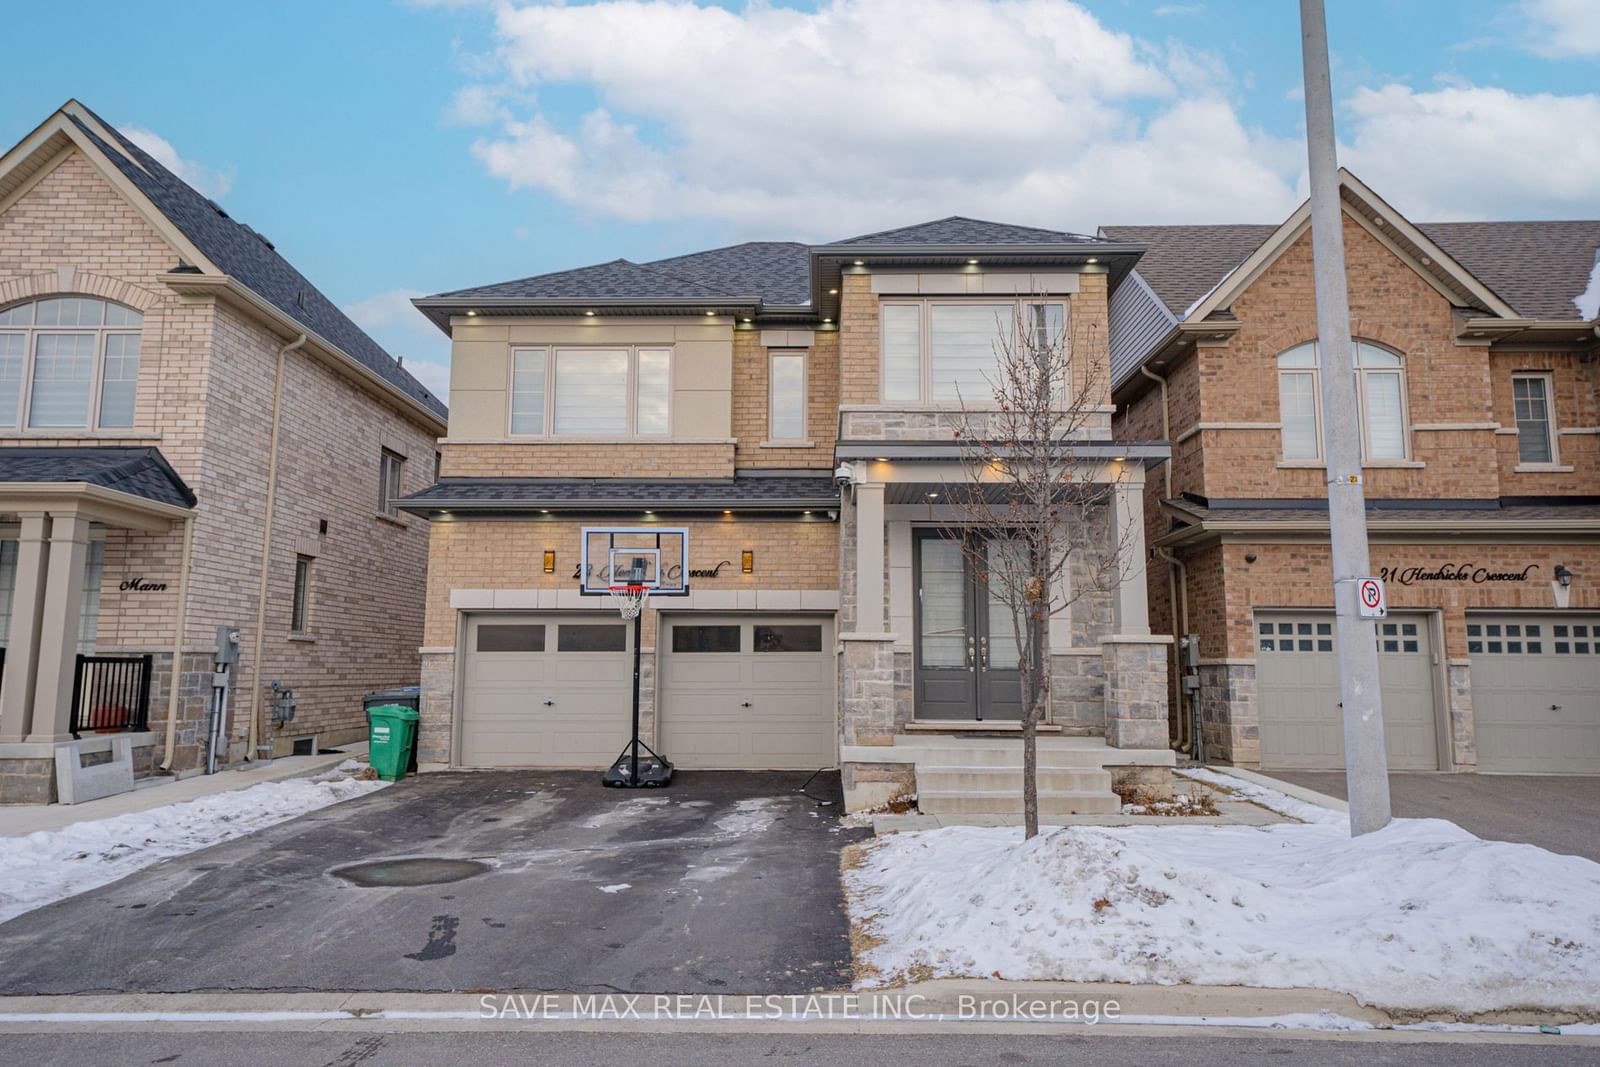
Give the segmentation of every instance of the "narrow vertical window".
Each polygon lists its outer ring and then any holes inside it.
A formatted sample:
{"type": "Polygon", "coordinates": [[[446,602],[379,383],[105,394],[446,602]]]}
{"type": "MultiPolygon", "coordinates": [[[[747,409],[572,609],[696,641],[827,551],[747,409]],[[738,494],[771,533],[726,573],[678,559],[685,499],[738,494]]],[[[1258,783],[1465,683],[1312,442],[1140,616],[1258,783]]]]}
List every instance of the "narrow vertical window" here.
{"type": "Polygon", "coordinates": [[[291,633],[304,633],[307,628],[312,559],[305,556],[297,556],[295,564],[290,626],[291,633]]]}
{"type": "Polygon", "coordinates": [[[922,399],[921,306],[909,304],[885,304],[881,311],[882,400],[886,403],[920,403],[922,399]]]}
{"type": "Polygon", "coordinates": [[[404,458],[388,449],[382,449],[380,456],[380,480],[378,510],[381,515],[398,516],[397,502],[402,495],[404,458]]]}
{"type": "Polygon", "coordinates": [[[98,620],[100,612],[101,590],[104,568],[105,540],[93,539],[88,543],[81,595],[79,623],[78,652],[85,655],[94,655],[98,631],[98,620]]]}
{"type": "Polygon", "coordinates": [[[537,349],[515,349],[513,353],[511,420],[510,432],[514,435],[535,435],[545,433],[546,351],[537,349]]]}
{"type": "Polygon", "coordinates": [[[109,334],[106,338],[100,402],[99,425],[103,428],[129,428],[133,426],[140,359],[140,336],[136,334],[109,334]]]}
{"type": "Polygon", "coordinates": [[[1314,344],[1303,344],[1287,351],[1278,356],[1281,431],[1284,459],[1289,460],[1314,460],[1321,457],[1316,349],[1314,344]]]}
{"type": "Polygon", "coordinates": [[[641,349],[636,354],[635,419],[634,434],[649,436],[665,436],[669,431],[670,371],[670,351],[661,349],[641,349]]]}
{"type": "Polygon", "coordinates": [[[777,442],[802,440],[806,437],[805,353],[774,351],[769,358],[769,440],[777,442]]]}
{"type": "Polygon", "coordinates": [[[1366,431],[1366,458],[1376,460],[1401,460],[1407,457],[1402,360],[1398,355],[1370,344],[1357,343],[1355,347],[1359,374],[1362,385],[1361,402],[1366,431]]]}
{"type": "Polygon", "coordinates": [[[13,428],[18,425],[18,410],[21,393],[26,350],[26,335],[19,333],[0,333],[0,427],[13,428]]]}
{"type": "Polygon", "coordinates": [[[1550,464],[1555,461],[1554,439],[1549,400],[1549,379],[1544,375],[1515,375],[1512,380],[1514,407],[1518,441],[1519,462],[1526,464],[1550,464]]]}

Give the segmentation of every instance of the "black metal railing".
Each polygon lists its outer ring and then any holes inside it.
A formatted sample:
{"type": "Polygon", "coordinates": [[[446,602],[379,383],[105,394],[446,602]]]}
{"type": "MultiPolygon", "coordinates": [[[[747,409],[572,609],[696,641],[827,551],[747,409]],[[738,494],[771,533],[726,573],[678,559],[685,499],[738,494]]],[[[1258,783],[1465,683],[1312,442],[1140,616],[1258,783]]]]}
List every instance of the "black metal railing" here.
{"type": "Polygon", "coordinates": [[[76,659],[73,699],[73,733],[125,731],[141,731],[147,729],[152,665],[152,656],[87,656],[79,654],[76,659]]]}

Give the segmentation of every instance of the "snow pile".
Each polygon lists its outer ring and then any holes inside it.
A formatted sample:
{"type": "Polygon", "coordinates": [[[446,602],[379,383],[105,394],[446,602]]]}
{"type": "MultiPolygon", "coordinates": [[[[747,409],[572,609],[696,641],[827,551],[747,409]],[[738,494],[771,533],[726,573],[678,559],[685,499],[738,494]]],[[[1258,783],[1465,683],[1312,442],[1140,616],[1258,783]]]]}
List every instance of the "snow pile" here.
{"type": "Polygon", "coordinates": [[[1253,802],[1270,810],[1302,822],[1337,827],[1348,827],[1348,814],[1294,798],[1272,789],[1229,775],[1206,768],[1184,768],[1173,772],[1178,776],[1191,779],[1227,790],[1234,795],[1253,802]]]}
{"type": "Polygon", "coordinates": [[[845,877],[853,915],[873,945],[860,960],[885,984],[912,976],[1330,988],[1387,1009],[1469,1013],[1522,1007],[1600,1013],[1600,864],[1523,845],[1485,841],[1441,820],[1398,820],[1383,830],[1353,839],[1336,825],[1070,827],[1022,841],[1021,830],[965,827],[898,833],[877,839],[845,877]]]}
{"type": "Polygon", "coordinates": [[[1597,250],[1594,264],[1589,277],[1586,289],[1573,298],[1573,302],[1583,319],[1593,319],[1600,316],[1600,250],[1597,250]]]}
{"type": "Polygon", "coordinates": [[[0,839],[0,923],[41,906],[117,880],[154,863],[247,834],[322,807],[374,791],[388,783],[331,777],[319,780],[301,778],[266,783],[131,814],[72,824],[62,829],[0,839]]]}

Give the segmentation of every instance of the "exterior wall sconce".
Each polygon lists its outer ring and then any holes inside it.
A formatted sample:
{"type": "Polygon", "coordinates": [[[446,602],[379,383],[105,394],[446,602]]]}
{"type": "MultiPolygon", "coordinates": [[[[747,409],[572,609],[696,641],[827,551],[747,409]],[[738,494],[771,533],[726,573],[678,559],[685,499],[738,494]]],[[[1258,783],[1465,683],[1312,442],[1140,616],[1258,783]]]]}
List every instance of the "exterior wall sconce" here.
{"type": "Polygon", "coordinates": [[[1572,572],[1563,564],[1556,564],[1554,571],[1555,580],[1564,588],[1570,588],[1573,578],[1572,572]]]}
{"type": "Polygon", "coordinates": [[[556,551],[547,548],[543,553],[543,571],[547,574],[552,574],[555,572],[556,560],[556,551]]]}
{"type": "Polygon", "coordinates": [[[754,569],[754,555],[753,550],[746,549],[741,551],[741,571],[745,574],[752,574],[754,569]]]}

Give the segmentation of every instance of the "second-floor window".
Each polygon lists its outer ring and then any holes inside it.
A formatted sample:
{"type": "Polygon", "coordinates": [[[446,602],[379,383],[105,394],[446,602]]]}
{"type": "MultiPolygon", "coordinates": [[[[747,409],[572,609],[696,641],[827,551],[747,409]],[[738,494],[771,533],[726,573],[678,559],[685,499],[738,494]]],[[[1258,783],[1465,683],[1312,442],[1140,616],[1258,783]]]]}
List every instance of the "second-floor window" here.
{"type": "Polygon", "coordinates": [[[769,355],[769,440],[775,442],[796,442],[806,438],[806,359],[804,351],[775,350],[769,355]]]}
{"type": "Polygon", "coordinates": [[[134,425],[143,315],[129,307],[91,297],[53,297],[0,309],[0,428],[57,429],[126,429],[134,425]]]}
{"type": "Polygon", "coordinates": [[[993,405],[995,381],[1003,345],[1016,343],[1014,331],[1027,330],[1033,345],[1056,345],[1064,342],[1065,304],[1057,302],[1013,301],[885,301],[881,306],[880,326],[882,371],[881,402],[951,406],[959,404],[981,407],[993,405]]]}
{"type": "Polygon", "coordinates": [[[404,457],[388,449],[382,449],[380,455],[380,479],[378,505],[379,514],[398,518],[398,501],[403,494],[403,483],[404,457]]]}
{"type": "MultiPolygon", "coordinates": [[[[1406,399],[1402,356],[1368,342],[1354,342],[1364,461],[1395,461],[1408,459],[1406,399]]],[[[1277,357],[1283,458],[1292,461],[1317,461],[1322,459],[1322,385],[1318,347],[1314,341],[1291,348],[1277,357]]]]}
{"type": "Polygon", "coordinates": [[[635,437],[667,436],[670,431],[671,349],[644,347],[622,348],[559,347],[513,349],[509,429],[512,436],[550,436],[635,437]]]}
{"type": "Polygon", "coordinates": [[[1518,442],[1519,462],[1523,464],[1551,464],[1556,462],[1554,428],[1550,408],[1550,377],[1544,374],[1516,374],[1512,379],[1514,411],[1518,442]]]}

